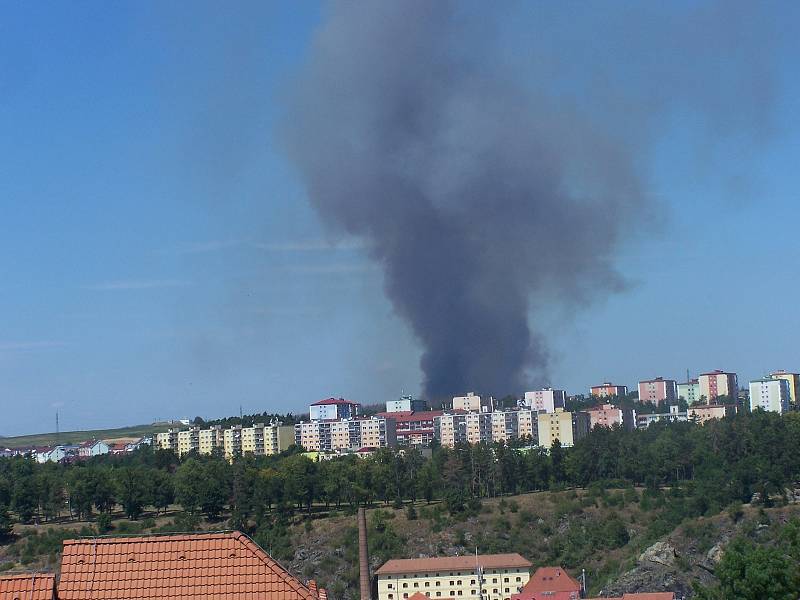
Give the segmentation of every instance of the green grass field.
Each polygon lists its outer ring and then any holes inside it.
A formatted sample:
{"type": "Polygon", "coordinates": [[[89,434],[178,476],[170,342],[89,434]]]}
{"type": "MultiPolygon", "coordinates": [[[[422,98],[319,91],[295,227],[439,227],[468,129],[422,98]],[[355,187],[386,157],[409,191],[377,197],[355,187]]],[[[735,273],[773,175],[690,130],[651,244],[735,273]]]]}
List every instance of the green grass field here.
{"type": "Polygon", "coordinates": [[[92,439],[102,440],[124,438],[137,438],[168,430],[168,426],[164,425],[157,426],[153,425],[139,425],[135,426],[112,429],[63,432],[59,434],[48,433],[11,437],[0,437],[0,446],[12,447],[45,446],[59,444],[72,444],[92,439]]]}

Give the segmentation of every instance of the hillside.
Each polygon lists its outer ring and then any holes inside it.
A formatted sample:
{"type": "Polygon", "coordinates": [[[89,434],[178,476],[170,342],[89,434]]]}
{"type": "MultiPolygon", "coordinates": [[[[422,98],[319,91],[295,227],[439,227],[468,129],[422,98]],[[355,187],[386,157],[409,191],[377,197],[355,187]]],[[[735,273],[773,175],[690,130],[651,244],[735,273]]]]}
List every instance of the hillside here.
{"type": "Polygon", "coordinates": [[[109,429],[93,430],[44,433],[10,437],[0,437],[0,446],[14,447],[45,446],[60,444],[72,444],[91,439],[112,440],[139,439],[141,437],[168,430],[168,425],[136,425],[127,427],[109,429]]]}
{"type": "MultiPolygon", "coordinates": [[[[646,500],[642,490],[629,490],[543,492],[483,501],[482,505],[455,518],[445,512],[441,503],[415,503],[414,509],[385,506],[368,509],[368,515],[372,572],[388,558],[449,555],[498,552],[519,552],[537,566],[559,564],[577,576],[585,568],[590,593],[620,594],[624,592],[674,590],[688,599],[693,597],[692,583],[715,584],[714,568],[726,544],[736,535],[775,536],[778,527],[793,517],[800,517],[800,505],[794,504],[778,508],[743,507],[714,516],[686,520],[668,534],[654,537],[652,524],[659,518],[662,509],[646,500]]],[[[301,578],[314,578],[327,587],[333,600],[355,600],[358,596],[357,532],[354,515],[348,511],[320,510],[312,518],[296,513],[288,532],[262,542],[267,550],[301,578]]],[[[56,568],[61,538],[93,534],[94,523],[72,523],[50,527],[17,526],[20,537],[14,544],[0,547],[0,569],[56,568]]],[[[184,521],[175,506],[164,516],[149,515],[138,523],[121,519],[121,513],[115,514],[113,535],[167,529],[194,528],[197,524],[184,521]]],[[[208,530],[227,528],[226,520],[202,526],[208,530]]]]}

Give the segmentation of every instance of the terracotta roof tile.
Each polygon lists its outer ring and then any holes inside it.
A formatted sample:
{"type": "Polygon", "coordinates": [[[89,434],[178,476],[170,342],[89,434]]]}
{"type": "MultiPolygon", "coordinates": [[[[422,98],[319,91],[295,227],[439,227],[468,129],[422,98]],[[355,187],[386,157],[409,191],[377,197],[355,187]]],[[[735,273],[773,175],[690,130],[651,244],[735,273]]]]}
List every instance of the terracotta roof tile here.
{"type": "Polygon", "coordinates": [[[542,567],[537,569],[518,596],[521,598],[530,598],[534,593],[543,592],[580,591],[580,583],[576,580],[569,576],[569,574],[560,567],[542,567]]]}
{"type": "Polygon", "coordinates": [[[54,597],[54,588],[55,578],[54,574],[38,573],[24,574],[0,577],[0,600],[52,600],[54,597]]]}
{"type": "Polygon", "coordinates": [[[482,555],[477,557],[470,555],[451,557],[423,558],[415,559],[393,559],[386,562],[376,571],[377,575],[435,571],[440,570],[460,570],[475,569],[476,563],[485,568],[530,568],[532,564],[517,553],[482,555]]]}
{"type": "Polygon", "coordinates": [[[253,600],[268,597],[284,600],[319,600],[319,596],[291,575],[248,537],[240,532],[122,538],[94,538],[65,541],[58,595],[60,600],[167,600],[173,598],[183,600],[253,600]]]}

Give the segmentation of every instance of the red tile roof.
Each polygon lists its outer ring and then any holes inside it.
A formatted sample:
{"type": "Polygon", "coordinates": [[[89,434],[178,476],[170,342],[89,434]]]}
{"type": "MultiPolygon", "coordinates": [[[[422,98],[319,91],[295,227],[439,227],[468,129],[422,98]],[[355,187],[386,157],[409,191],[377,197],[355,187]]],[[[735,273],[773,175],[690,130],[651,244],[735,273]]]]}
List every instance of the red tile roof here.
{"type": "Polygon", "coordinates": [[[59,600],[167,600],[173,598],[183,600],[253,600],[267,598],[278,600],[320,600],[321,593],[312,591],[291,575],[248,537],[238,532],[190,534],[121,538],[91,538],[65,541],[58,595],[59,600]]]}
{"type": "Polygon", "coordinates": [[[358,403],[350,401],[342,398],[337,399],[332,397],[313,403],[312,406],[330,405],[347,404],[356,404],[358,403]]]}
{"type": "Polygon", "coordinates": [[[521,598],[531,598],[535,592],[559,592],[580,591],[581,587],[580,583],[571,577],[561,567],[542,567],[537,569],[518,596],[521,598]]]}
{"type": "Polygon", "coordinates": [[[517,553],[482,555],[477,556],[472,555],[449,557],[423,558],[415,559],[393,559],[386,562],[375,572],[379,575],[437,571],[444,570],[474,570],[477,564],[485,568],[530,568],[532,564],[517,553]]]}
{"type": "Polygon", "coordinates": [[[39,573],[30,573],[18,575],[0,577],[0,600],[52,600],[54,597],[54,589],[55,577],[53,574],[39,573]]]}

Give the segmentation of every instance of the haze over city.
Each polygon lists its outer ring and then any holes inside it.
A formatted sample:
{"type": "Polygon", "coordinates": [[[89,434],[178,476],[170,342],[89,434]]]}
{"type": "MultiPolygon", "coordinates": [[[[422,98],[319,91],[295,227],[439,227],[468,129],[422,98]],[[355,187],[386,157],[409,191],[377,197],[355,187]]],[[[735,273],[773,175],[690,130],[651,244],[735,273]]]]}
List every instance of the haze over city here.
{"type": "Polygon", "coordinates": [[[486,16],[469,3],[448,14],[428,7],[352,9],[308,3],[194,4],[190,14],[177,5],[8,5],[0,22],[0,326],[1,436],[52,430],[59,410],[62,429],[82,429],[243,412],[299,412],[318,399],[339,395],[369,405],[406,393],[517,393],[527,385],[553,385],[576,394],[606,380],[634,386],[638,379],[717,369],[736,371],[742,381],[800,363],[796,338],[800,317],[791,310],[798,251],[793,224],[800,216],[794,170],[800,161],[796,60],[800,47],[788,24],[800,17],[795,4],[770,12],[746,3],[680,3],[662,7],[617,3],[547,6],[511,3],[486,16]],[[459,281],[480,282],[481,307],[496,307],[502,335],[471,337],[469,327],[445,326],[427,304],[462,290],[446,274],[462,255],[437,237],[444,230],[408,216],[408,201],[390,177],[400,174],[431,194],[421,212],[446,222],[452,240],[474,235],[462,254],[481,266],[460,272],[459,281]],[[320,172],[318,159],[341,157],[350,142],[359,149],[357,171],[320,172]],[[414,129],[441,106],[463,109],[443,133],[414,129]],[[377,121],[405,153],[398,157],[363,136],[377,121]],[[396,266],[411,256],[421,268],[444,252],[445,269],[397,276],[396,266]],[[478,377],[471,361],[448,363],[453,354],[498,359],[498,364],[478,377]],[[397,92],[388,107],[369,84],[376,79],[397,92]],[[387,178],[386,206],[362,191],[387,178]],[[530,220],[497,207],[526,207],[527,198],[540,209],[530,220]],[[429,165],[444,144],[458,158],[429,165]],[[473,173],[478,167],[509,162],[514,169],[473,173]],[[409,52],[392,52],[407,39],[409,52]],[[332,55],[341,71],[325,67],[332,55]]]}

